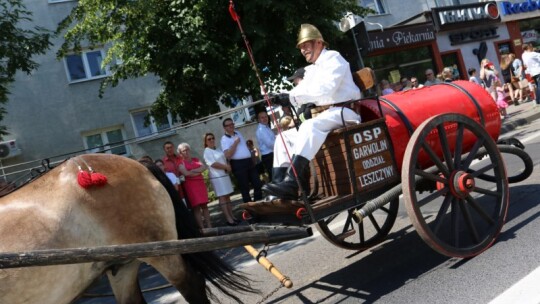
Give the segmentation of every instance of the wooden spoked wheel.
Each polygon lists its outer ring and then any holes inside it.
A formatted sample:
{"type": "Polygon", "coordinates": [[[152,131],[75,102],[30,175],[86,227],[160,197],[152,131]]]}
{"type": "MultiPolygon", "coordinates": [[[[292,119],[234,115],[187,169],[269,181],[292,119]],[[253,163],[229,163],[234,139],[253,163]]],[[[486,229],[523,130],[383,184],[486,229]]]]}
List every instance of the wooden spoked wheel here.
{"type": "Polygon", "coordinates": [[[333,244],[341,248],[353,250],[365,250],[383,241],[390,231],[396,219],[399,206],[399,199],[395,199],[377,210],[360,222],[356,214],[357,208],[350,209],[317,222],[316,227],[324,238],[333,244]]]}
{"type": "Polygon", "coordinates": [[[443,114],[432,118],[421,124],[413,134],[406,148],[402,169],[402,186],[406,209],[415,228],[426,243],[441,254],[453,257],[471,257],[479,254],[492,245],[501,230],[506,218],[509,202],[508,181],[503,159],[495,143],[484,128],[473,120],[460,114],[443,114]],[[436,186],[436,190],[430,193],[422,193],[420,185],[426,182],[436,186]],[[483,180],[477,177],[486,174],[494,176],[494,181],[483,180]]]}

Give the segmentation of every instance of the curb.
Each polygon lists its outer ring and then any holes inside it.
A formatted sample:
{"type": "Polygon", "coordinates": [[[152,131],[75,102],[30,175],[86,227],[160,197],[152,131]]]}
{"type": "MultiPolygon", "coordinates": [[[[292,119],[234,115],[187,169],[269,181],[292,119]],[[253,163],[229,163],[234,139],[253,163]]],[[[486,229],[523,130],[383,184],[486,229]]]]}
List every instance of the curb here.
{"type": "Polygon", "coordinates": [[[513,120],[510,120],[506,122],[504,122],[502,127],[501,128],[501,134],[507,133],[516,129],[521,126],[529,124],[529,123],[540,118],[540,110],[532,109],[530,110],[536,112],[530,115],[513,120]]]}

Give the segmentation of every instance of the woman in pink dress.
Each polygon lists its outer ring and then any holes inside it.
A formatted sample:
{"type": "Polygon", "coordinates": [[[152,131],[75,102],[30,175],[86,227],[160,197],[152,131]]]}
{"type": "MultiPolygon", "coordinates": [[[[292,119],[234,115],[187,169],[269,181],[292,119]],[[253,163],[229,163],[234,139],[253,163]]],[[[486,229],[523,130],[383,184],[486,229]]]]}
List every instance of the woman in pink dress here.
{"type": "Polygon", "coordinates": [[[208,202],[208,193],[202,173],[206,170],[206,166],[196,158],[192,158],[190,152],[191,149],[188,143],[180,143],[177,150],[183,159],[179,166],[179,170],[185,177],[184,185],[186,194],[193,211],[197,223],[200,228],[212,228],[209,211],[207,206],[208,202]]]}

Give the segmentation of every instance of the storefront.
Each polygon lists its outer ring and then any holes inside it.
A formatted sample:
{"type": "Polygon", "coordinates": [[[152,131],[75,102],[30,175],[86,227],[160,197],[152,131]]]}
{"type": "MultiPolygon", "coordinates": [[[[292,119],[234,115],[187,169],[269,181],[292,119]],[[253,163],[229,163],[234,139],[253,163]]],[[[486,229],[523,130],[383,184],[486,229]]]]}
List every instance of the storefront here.
{"type": "Polygon", "coordinates": [[[435,8],[431,11],[435,27],[437,31],[437,43],[442,63],[437,70],[441,71],[443,67],[452,66],[457,67],[460,79],[468,79],[467,71],[470,67],[479,70],[479,63],[483,58],[487,58],[494,62],[499,62],[500,55],[499,49],[504,47],[513,48],[509,33],[506,24],[501,23],[500,13],[497,4],[493,1],[463,5],[435,8]]]}
{"type": "MultiPolygon", "coordinates": [[[[540,49],[540,0],[514,0],[512,1],[497,1],[497,3],[501,17],[501,21],[507,24],[510,36],[511,43],[509,47],[511,52],[516,53],[516,56],[521,57],[522,51],[522,44],[530,43],[538,49],[540,49]]],[[[503,54],[506,50],[504,44],[500,50],[503,54]]]]}
{"type": "Polygon", "coordinates": [[[385,28],[384,31],[372,31],[368,32],[369,47],[369,52],[363,59],[363,65],[374,70],[378,80],[386,79],[393,83],[399,83],[401,77],[417,77],[422,83],[424,76],[425,70],[429,68],[433,68],[437,65],[436,60],[438,52],[435,40],[435,30],[432,23],[418,24],[385,28]]]}

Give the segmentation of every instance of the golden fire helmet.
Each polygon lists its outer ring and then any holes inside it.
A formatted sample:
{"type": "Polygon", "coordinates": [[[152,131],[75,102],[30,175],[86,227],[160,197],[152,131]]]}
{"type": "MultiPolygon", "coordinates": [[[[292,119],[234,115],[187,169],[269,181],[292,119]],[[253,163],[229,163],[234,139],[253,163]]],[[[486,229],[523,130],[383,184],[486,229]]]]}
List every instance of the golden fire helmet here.
{"type": "Polygon", "coordinates": [[[310,24],[301,24],[300,30],[298,35],[297,44],[296,46],[299,47],[299,45],[307,41],[314,40],[319,40],[323,42],[325,46],[328,46],[327,42],[325,42],[322,35],[318,29],[314,26],[310,24]]]}

